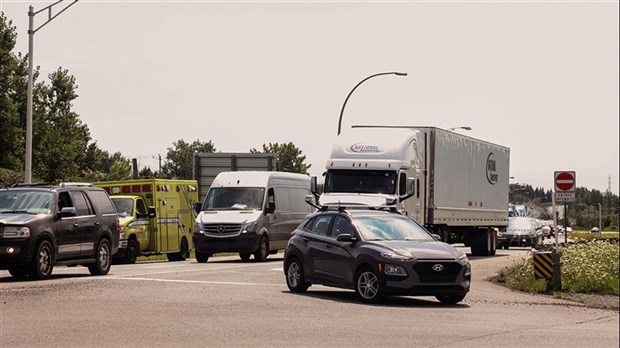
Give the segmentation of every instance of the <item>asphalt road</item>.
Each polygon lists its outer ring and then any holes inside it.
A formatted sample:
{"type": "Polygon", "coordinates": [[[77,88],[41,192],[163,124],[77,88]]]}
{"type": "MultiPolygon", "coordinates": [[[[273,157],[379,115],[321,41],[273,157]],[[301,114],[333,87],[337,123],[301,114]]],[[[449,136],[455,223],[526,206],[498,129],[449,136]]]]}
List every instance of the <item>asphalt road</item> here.
{"type": "Polygon", "coordinates": [[[243,262],[236,257],[214,257],[204,265],[191,260],[183,262],[153,262],[130,265],[114,265],[108,276],[92,277],[84,267],[56,267],[52,279],[45,281],[16,281],[5,271],[0,271],[0,347],[124,347],[129,346],[160,347],[183,346],[230,347],[529,347],[537,346],[566,347],[619,347],[619,316],[617,311],[588,308],[581,304],[544,296],[515,292],[486,280],[527,252],[524,247],[498,251],[496,257],[472,258],[473,279],[471,291],[461,304],[444,306],[432,297],[394,297],[377,306],[357,303],[353,291],[314,286],[305,294],[292,294],[287,289],[282,268],[282,254],[271,255],[267,263],[243,262]]]}

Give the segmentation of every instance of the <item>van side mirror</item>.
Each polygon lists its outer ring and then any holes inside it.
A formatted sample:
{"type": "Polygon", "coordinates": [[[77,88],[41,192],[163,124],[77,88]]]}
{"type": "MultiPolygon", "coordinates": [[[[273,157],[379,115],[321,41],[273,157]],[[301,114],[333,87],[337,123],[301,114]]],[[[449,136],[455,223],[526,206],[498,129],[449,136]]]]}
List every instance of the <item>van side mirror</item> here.
{"type": "Polygon", "coordinates": [[[197,202],[195,203],[194,204],[194,209],[197,214],[199,214],[201,212],[202,208],[202,204],[201,202],[197,202]]]}
{"type": "Polygon", "coordinates": [[[271,214],[275,212],[275,202],[269,202],[267,206],[265,211],[267,214],[271,214]]]}
{"type": "Polygon", "coordinates": [[[150,206],[146,209],[148,209],[148,217],[151,218],[155,218],[156,216],[156,210],[154,206],[150,206]]]}

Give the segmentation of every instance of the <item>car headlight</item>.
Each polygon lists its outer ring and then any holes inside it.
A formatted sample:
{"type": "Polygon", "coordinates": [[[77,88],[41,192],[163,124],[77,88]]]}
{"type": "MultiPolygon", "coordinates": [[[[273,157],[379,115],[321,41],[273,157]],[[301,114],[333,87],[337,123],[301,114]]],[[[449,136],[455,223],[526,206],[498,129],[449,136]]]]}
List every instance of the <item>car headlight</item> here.
{"type": "Polygon", "coordinates": [[[241,233],[250,233],[255,232],[256,227],[257,225],[257,221],[253,221],[251,222],[247,222],[243,224],[241,233]]]}
{"type": "Polygon", "coordinates": [[[386,275],[403,276],[407,276],[407,274],[404,267],[398,265],[386,264],[385,263],[384,271],[386,275]]]}
{"type": "Polygon", "coordinates": [[[457,258],[458,262],[459,261],[469,260],[467,258],[467,256],[465,253],[461,253],[457,258]]]}
{"type": "Polygon", "coordinates": [[[8,238],[26,238],[30,237],[30,231],[29,227],[21,226],[5,226],[3,235],[5,239],[8,238]]]}
{"type": "Polygon", "coordinates": [[[394,252],[382,252],[381,255],[386,258],[389,259],[405,261],[413,259],[413,257],[411,256],[404,255],[394,252]]]}

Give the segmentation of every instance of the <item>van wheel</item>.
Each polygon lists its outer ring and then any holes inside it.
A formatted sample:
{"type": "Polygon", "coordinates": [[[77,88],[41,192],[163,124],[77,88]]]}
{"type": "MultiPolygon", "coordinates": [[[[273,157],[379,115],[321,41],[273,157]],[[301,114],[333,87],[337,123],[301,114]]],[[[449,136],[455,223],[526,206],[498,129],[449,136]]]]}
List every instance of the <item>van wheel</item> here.
{"type": "Polygon", "coordinates": [[[205,263],[207,262],[209,258],[209,254],[205,253],[202,253],[198,251],[195,251],[195,257],[198,263],[205,263]]]}
{"type": "Polygon", "coordinates": [[[33,279],[42,280],[50,278],[53,270],[54,254],[52,246],[50,242],[46,240],[43,240],[37,245],[33,259],[28,272],[29,276],[33,279]]]}
{"type": "Polygon", "coordinates": [[[107,239],[101,239],[98,244],[97,249],[95,255],[95,263],[88,265],[89,272],[93,275],[107,275],[111,267],[111,263],[110,244],[107,239]]]}
{"type": "Polygon", "coordinates": [[[267,238],[263,235],[260,240],[258,250],[254,253],[254,257],[256,261],[262,262],[266,261],[267,258],[269,254],[269,244],[267,238]]]}
{"type": "Polygon", "coordinates": [[[251,255],[250,253],[239,253],[240,258],[244,261],[250,260],[249,259],[251,255]]]}
{"type": "Polygon", "coordinates": [[[14,277],[17,278],[23,278],[27,276],[28,276],[28,270],[24,268],[12,268],[8,269],[9,274],[14,277]]]}
{"type": "Polygon", "coordinates": [[[135,240],[132,239],[128,241],[128,243],[127,248],[125,252],[124,259],[123,261],[128,264],[135,264],[135,263],[140,252],[139,247],[139,243],[135,240]]]}

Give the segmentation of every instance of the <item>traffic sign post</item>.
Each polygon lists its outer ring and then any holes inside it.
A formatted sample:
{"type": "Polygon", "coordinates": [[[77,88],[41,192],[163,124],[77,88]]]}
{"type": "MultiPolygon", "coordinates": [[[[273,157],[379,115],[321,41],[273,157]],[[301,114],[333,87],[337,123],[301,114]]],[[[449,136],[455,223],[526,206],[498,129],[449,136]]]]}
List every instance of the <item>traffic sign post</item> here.
{"type": "MultiPolygon", "coordinates": [[[[567,202],[571,202],[575,201],[576,175],[575,171],[556,171],[554,174],[554,184],[555,188],[553,196],[553,203],[554,221],[557,221],[557,217],[555,216],[556,206],[556,202],[564,202],[564,225],[565,245],[567,242],[568,230],[568,213],[567,202]]],[[[552,266],[553,270],[552,285],[554,290],[561,289],[561,263],[558,243],[559,243],[557,227],[557,222],[555,224],[555,249],[552,254],[552,266]]]]}

